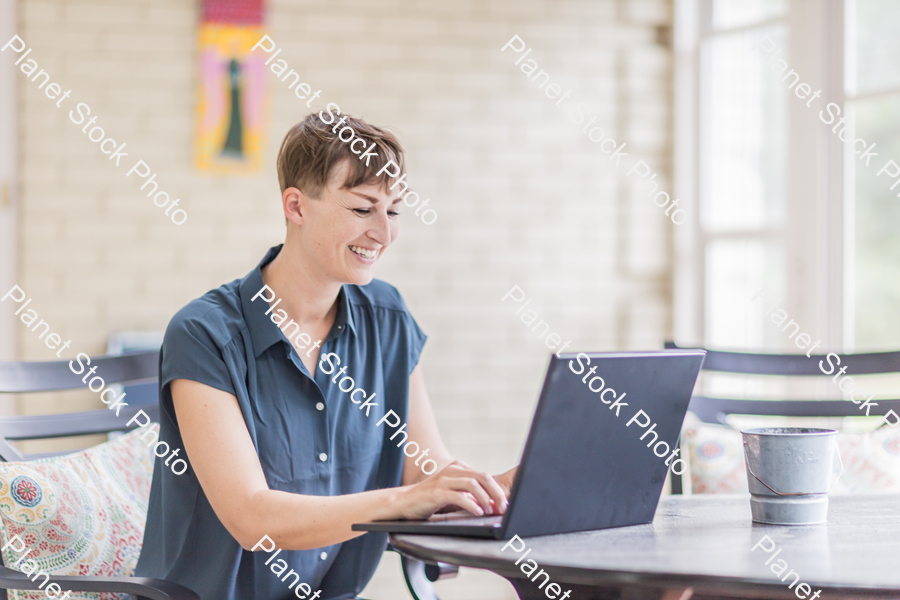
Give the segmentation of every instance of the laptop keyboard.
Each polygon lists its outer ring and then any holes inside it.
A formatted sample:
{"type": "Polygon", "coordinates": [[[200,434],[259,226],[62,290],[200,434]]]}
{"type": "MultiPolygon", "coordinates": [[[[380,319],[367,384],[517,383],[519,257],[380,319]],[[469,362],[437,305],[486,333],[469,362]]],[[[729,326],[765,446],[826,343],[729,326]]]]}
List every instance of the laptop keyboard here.
{"type": "Polygon", "coordinates": [[[477,517],[465,511],[458,511],[458,512],[434,515],[427,520],[429,524],[438,525],[448,525],[457,526],[462,525],[499,528],[502,525],[503,515],[496,515],[477,517]]]}

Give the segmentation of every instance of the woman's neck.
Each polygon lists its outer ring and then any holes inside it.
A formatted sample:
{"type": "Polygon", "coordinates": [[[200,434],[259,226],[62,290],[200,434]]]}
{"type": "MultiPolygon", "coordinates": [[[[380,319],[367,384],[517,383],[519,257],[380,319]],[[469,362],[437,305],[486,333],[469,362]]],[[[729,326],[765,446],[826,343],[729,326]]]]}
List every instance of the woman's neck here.
{"type": "Polygon", "coordinates": [[[298,256],[296,252],[291,252],[286,244],[275,258],[261,270],[264,283],[269,286],[282,301],[278,308],[284,309],[290,318],[299,324],[301,331],[305,331],[315,339],[324,339],[330,330],[337,313],[337,299],[342,284],[329,281],[321,281],[298,256]]]}

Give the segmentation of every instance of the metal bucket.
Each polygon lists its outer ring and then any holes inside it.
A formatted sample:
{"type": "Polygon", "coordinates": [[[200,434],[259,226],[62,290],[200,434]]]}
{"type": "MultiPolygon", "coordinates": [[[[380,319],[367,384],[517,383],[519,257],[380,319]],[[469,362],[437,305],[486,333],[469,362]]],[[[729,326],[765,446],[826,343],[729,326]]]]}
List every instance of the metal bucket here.
{"type": "Polygon", "coordinates": [[[832,481],[835,455],[840,457],[836,450],[836,430],[808,428],[755,428],[742,431],[746,467],[751,500],[752,521],[759,523],[793,525],[808,525],[825,523],[827,519],[828,493],[843,471],[832,481]]]}

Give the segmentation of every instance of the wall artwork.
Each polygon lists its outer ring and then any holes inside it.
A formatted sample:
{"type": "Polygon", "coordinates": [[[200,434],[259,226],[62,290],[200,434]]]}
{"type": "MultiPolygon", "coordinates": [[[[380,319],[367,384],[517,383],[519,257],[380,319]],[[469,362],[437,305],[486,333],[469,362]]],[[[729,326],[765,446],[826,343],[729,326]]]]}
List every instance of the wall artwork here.
{"type": "Polygon", "coordinates": [[[264,58],[259,54],[251,54],[251,47],[262,37],[265,6],[264,0],[203,0],[200,28],[198,34],[198,58],[194,147],[195,166],[202,172],[227,174],[246,174],[259,172],[262,166],[264,133],[266,126],[266,85],[264,58]]]}

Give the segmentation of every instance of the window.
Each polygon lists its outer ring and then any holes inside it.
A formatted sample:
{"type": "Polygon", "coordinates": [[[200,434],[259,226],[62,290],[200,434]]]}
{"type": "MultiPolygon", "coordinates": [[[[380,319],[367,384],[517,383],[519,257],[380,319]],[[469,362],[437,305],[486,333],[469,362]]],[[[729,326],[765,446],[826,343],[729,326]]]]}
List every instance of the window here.
{"type": "Polygon", "coordinates": [[[760,39],[767,38],[766,45],[787,49],[787,0],[707,0],[699,4],[697,47],[698,159],[697,163],[698,251],[700,266],[701,344],[721,348],[765,347],[764,336],[773,334],[771,328],[762,327],[763,302],[757,302],[756,310],[747,310],[749,299],[763,287],[767,297],[784,293],[786,186],[788,136],[787,121],[788,91],[765,67],[773,51],[765,52],[759,48],[760,39]]]}
{"type": "Polygon", "coordinates": [[[708,4],[707,18],[701,29],[700,52],[700,184],[699,189],[700,221],[705,269],[705,343],[713,347],[727,348],[758,347],[764,343],[762,337],[772,329],[759,326],[764,311],[746,312],[746,300],[763,288],[769,291],[764,295],[783,294],[784,247],[781,238],[785,223],[785,185],[787,142],[787,88],[767,73],[766,62],[775,50],[766,53],[758,46],[765,37],[780,49],[786,46],[787,31],[785,2],[715,0],[708,4]]]}
{"type": "Polygon", "coordinates": [[[847,0],[845,11],[845,88],[847,111],[855,130],[854,138],[862,138],[870,145],[875,142],[878,155],[868,167],[857,159],[850,147],[846,147],[848,174],[848,242],[848,277],[847,337],[860,349],[900,349],[900,199],[896,196],[900,189],[889,189],[896,179],[890,180],[885,173],[876,178],[876,173],[891,159],[900,165],[900,60],[900,4],[894,0],[847,0]]]}
{"type": "Polygon", "coordinates": [[[900,348],[900,187],[889,189],[898,177],[875,176],[890,158],[900,165],[900,15],[900,2],[887,0],[676,0],[676,140],[674,170],[676,195],[693,198],[693,226],[676,230],[675,334],[678,341],[723,348],[797,352],[787,335],[768,322],[763,301],[750,299],[761,289],[769,305],[780,297],[790,316],[823,340],[823,347],[858,351],[900,348]],[[841,109],[837,119],[846,118],[848,143],[844,143],[820,117],[830,102],[841,109]],[[852,141],[860,137],[879,155],[866,167],[852,141]],[[820,94],[812,100],[799,99],[797,77],[820,94]],[[776,68],[775,55],[798,74],[789,78],[776,68]]]}

